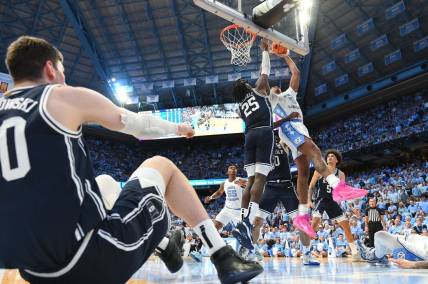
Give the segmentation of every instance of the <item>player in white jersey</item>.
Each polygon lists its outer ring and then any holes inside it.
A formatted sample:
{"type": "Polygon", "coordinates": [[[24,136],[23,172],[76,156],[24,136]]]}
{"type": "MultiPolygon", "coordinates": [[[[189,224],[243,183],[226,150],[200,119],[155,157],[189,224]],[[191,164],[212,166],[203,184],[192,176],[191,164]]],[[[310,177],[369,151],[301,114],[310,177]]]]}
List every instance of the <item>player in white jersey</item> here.
{"type": "Polygon", "coordinates": [[[280,138],[284,141],[291,150],[295,162],[298,169],[297,188],[299,199],[299,212],[293,223],[296,227],[304,232],[311,237],[315,238],[316,234],[311,226],[310,221],[308,202],[308,186],[310,170],[310,161],[312,161],[317,172],[326,179],[328,183],[333,189],[333,199],[337,202],[364,196],[367,194],[367,190],[355,189],[347,185],[337,177],[329,170],[320,150],[310,137],[307,129],[303,122],[303,114],[296,98],[300,82],[300,71],[288,54],[278,54],[278,56],[284,59],[290,70],[292,76],[291,77],[289,88],[284,92],[277,86],[272,87],[269,97],[274,114],[282,117],[279,132],[280,138]],[[295,118],[290,120],[290,116],[295,118]]]}
{"type": "Polygon", "coordinates": [[[222,183],[217,191],[210,196],[207,196],[204,201],[207,204],[213,200],[219,198],[225,193],[226,195],[225,206],[216,217],[214,221],[215,226],[217,230],[219,230],[229,223],[231,222],[235,224],[241,221],[241,217],[240,213],[243,187],[244,189],[246,181],[236,176],[237,174],[237,167],[234,165],[230,165],[227,172],[228,178],[222,183]]]}
{"type": "Polygon", "coordinates": [[[416,234],[402,235],[393,235],[384,231],[380,231],[375,234],[374,238],[375,248],[369,248],[364,246],[361,241],[358,241],[358,248],[362,258],[370,263],[388,264],[387,253],[392,255],[391,261],[403,268],[414,268],[412,269],[421,268],[428,269],[428,237],[426,236],[416,234]]]}

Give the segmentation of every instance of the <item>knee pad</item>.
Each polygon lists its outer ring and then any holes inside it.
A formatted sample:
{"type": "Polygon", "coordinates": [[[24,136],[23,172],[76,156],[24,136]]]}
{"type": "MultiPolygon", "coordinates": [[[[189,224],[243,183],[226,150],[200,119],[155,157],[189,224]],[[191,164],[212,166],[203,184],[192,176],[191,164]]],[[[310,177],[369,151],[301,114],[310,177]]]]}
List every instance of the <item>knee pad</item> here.
{"type": "Polygon", "coordinates": [[[111,210],[120,194],[121,190],[119,183],[110,176],[108,175],[100,175],[95,178],[95,179],[98,185],[104,205],[106,209],[111,210]]]}

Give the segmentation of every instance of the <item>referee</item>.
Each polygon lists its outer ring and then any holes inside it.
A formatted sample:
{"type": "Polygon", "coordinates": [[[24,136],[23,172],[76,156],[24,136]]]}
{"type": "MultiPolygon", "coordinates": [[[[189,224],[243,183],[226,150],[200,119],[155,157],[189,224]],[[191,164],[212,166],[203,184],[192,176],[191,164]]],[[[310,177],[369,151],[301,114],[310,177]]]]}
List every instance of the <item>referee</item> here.
{"type": "Polygon", "coordinates": [[[375,233],[384,229],[386,230],[386,225],[383,217],[384,213],[385,212],[377,207],[377,203],[375,198],[370,198],[369,201],[369,206],[366,210],[365,223],[365,231],[368,235],[369,236],[369,240],[368,247],[374,247],[374,237],[375,233]]]}

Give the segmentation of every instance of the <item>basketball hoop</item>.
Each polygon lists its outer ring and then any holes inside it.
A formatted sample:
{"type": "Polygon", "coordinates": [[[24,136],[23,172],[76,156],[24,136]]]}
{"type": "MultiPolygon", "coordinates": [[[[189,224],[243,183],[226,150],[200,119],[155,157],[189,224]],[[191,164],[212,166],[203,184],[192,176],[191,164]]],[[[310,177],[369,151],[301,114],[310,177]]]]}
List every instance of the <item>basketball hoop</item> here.
{"type": "Polygon", "coordinates": [[[233,24],[226,27],[221,31],[220,35],[220,39],[225,46],[231,53],[231,64],[239,66],[245,66],[251,62],[250,51],[253,44],[256,38],[256,34],[248,29],[246,29],[236,24],[233,24]]]}

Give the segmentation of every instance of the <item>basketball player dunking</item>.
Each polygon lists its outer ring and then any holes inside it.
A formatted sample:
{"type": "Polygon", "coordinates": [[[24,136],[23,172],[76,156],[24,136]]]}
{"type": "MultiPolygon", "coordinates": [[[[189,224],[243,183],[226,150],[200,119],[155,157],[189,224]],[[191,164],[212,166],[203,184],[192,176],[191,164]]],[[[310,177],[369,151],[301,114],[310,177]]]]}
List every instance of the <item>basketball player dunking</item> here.
{"type": "MultiPolygon", "coordinates": [[[[351,249],[352,255],[354,259],[359,260],[360,258],[357,249],[357,241],[354,239],[350,228],[349,221],[345,216],[339,204],[333,200],[331,187],[326,180],[319,173],[315,171],[309,186],[309,199],[313,198],[313,207],[312,204],[309,206],[313,208],[312,221],[312,226],[314,230],[317,230],[324,212],[328,215],[329,219],[333,221],[337,221],[339,225],[343,228],[347,241],[351,249]]],[[[330,149],[325,152],[325,157],[329,170],[342,181],[345,181],[345,174],[336,167],[342,162],[342,156],[340,152],[334,149],[330,149]]]]}
{"type": "Polygon", "coordinates": [[[344,183],[329,170],[323,158],[320,150],[310,137],[307,129],[303,122],[303,115],[296,98],[300,82],[300,72],[298,68],[291,58],[286,54],[277,55],[283,58],[290,69],[291,77],[289,88],[284,92],[277,86],[271,88],[269,97],[274,113],[284,119],[294,112],[298,113],[299,117],[295,118],[290,121],[284,121],[279,128],[279,133],[280,137],[287,145],[291,149],[292,155],[298,169],[297,188],[300,203],[299,206],[298,216],[293,220],[293,224],[299,229],[303,231],[311,237],[315,238],[316,235],[311,225],[310,220],[308,204],[308,188],[310,161],[312,161],[317,172],[326,179],[328,183],[333,189],[333,199],[338,202],[349,199],[353,199],[367,195],[366,190],[352,188],[344,183]]]}
{"type": "Polygon", "coordinates": [[[220,185],[219,189],[210,196],[207,196],[204,201],[206,205],[211,201],[221,197],[225,192],[226,196],[224,207],[215,218],[214,223],[217,230],[221,230],[224,226],[231,222],[235,224],[241,221],[240,215],[241,207],[242,195],[243,187],[245,187],[245,180],[242,179],[236,176],[237,174],[237,167],[234,165],[230,165],[227,172],[228,178],[220,185]]]}
{"type": "Polygon", "coordinates": [[[145,262],[158,246],[163,251],[169,246],[164,237],[170,224],[167,206],[178,216],[190,224],[206,246],[222,283],[232,283],[250,280],[264,270],[259,264],[242,260],[221,238],[186,177],[169,159],[158,156],[146,160],[133,173],[110,210],[106,210],[101,192],[115,191],[118,183],[106,175],[97,182],[94,176],[88,150],[82,136],[82,125],[87,122],[93,122],[112,130],[132,135],[138,138],[159,137],[170,135],[193,136],[194,132],[189,125],[179,125],[151,116],[134,113],[118,107],[101,94],[89,89],[66,86],[62,54],[52,45],[43,39],[25,36],[14,41],[7,49],[6,64],[16,86],[0,100],[0,158],[1,166],[0,189],[0,220],[3,227],[0,237],[0,268],[19,269],[24,279],[32,283],[125,283],[145,262]]]}
{"type": "Polygon", "coordinates": [[[236,102],[239,103],[240,115],[244,121],[246,126],[245,133],[244,159],[245,169],[248,176],[248,181],[242,199],[241,214],[242,212],[243,222],[239,223],[237,227],[239,231],[234,231],[234,235],[241,243],[241,245],[253,251],[252,236],[252,225],[259,208],[259,204],[263,190],[266,181],[266,177],[272,168],[272,155],[274,144],[274,138],[271,106],[268,99],[269,89],[270,61],[267,41],[262,40],[261,44],[262,54],[261,74],[254,88],[246,80],[240,79],[235,82],[233,92],[236,102]]]}

